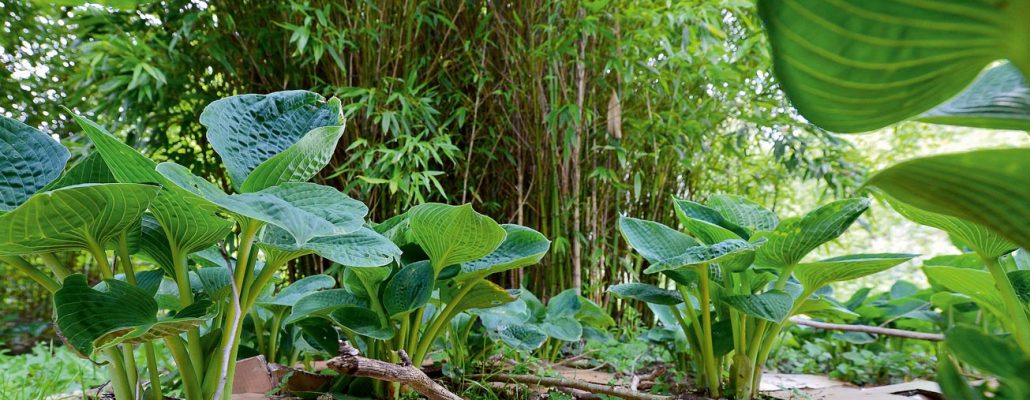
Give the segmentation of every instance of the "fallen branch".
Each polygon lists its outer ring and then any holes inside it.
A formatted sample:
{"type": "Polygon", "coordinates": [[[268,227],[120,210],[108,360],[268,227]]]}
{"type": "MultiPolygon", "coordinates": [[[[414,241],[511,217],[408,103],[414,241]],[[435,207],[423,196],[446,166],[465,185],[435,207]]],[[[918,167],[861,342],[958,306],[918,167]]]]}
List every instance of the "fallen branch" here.
{"type": "Polygon", "coordinates": [[[796,324],[821,329],[843,331],[858,332],[899,337],[932,341],[943,341],[945,337],[941,334],[918,332],[905,330],[862,325],[835,324],[815,321],[808,319],[796,317],[792,317],[790,321],[796,324]]]}
{"type": "Polygon", "coordinates": [[[329,368],[346,375],[372,378],[384,381],[395,382],[406,385],[415,391],[431,400],[461,400],[461,398],[434,381],[418,368],[411,366],[410,362],[405,365],[398,365],[376,360],[361,357],[358,351],[347,342],[343,342],[340,347],[339,356],[330,359],[327,364],[329,368]]]}
{"type": "Polygon", "coordinates": [[[564,388],[580,390],[595,394],[601,394],[633,400],[656,400],[673,399],[669,396],[655,395],[631,390],[619,387],[592,383],[583,381],[561,378],[551,378],[528,375],[488,374],[467,375],[465,379],[482,380],[493,382],[508,383],[512,382],[545,387],[558,388],[564,388]]]}

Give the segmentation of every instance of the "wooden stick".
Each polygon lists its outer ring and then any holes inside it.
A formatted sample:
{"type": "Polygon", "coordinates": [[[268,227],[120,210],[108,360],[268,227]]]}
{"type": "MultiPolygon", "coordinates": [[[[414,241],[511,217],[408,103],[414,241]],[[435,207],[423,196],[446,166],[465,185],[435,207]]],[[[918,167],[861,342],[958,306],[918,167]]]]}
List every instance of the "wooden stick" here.
{"type": "Polygon", "coordinates": [[[483,380],[493,382],[508,383],[512,382],[545,387],[575,389],[584,391],[595,394],[603,394],[633,400],[660,400],[673,399],[669,396],[655,395],[631,390],[620,387],[598,384],[577,380],[561,378],[551,378],[528,375],[488,374],[475,374],[466,376],[466,379],[477,380],[483,380]]]}
{"type": "Polygon", "coordinates": [[[354,348],[347,342],[342,342],[340,349],[340,355],[329,360],[327,364],[330,368],[342,374],[363,377],[367,377],[384,381],[397,382],[406,385],[415,391],[431,400],[460,400],[462,399],[431,379],[421,370],[410,365],[398,365],[366,358],[360,356],[358,350],[354,348]]]}
{"type": "Polygon", "coordinates": [[[931,341],[941,341],[945,339],[942,334],[918,332],[905,330],[862,325],[858,325],[838,324],[814,321],[809,319],[793,317],[789,320],[796,324],[820,329],[869,333],[872,334],[892,336],[931,341]]]}

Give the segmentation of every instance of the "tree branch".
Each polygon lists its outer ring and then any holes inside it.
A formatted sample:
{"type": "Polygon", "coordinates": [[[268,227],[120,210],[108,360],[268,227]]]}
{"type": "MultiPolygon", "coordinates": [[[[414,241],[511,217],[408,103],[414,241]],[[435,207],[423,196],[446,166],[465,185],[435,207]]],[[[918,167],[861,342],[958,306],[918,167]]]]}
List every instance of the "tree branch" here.
{"type": "Polygon", "coordinates": [[[928,333],[872,326],[860,325],[837,324],[815,321],[808,319],[797,317],[793,317],[789,320],[796,324],[820,329],[868,333],[872,334],[892,336],[915,339],[933,341],[941,341],[945,338],[942,334],[928,333]]]}
{"type": "Polygon", "coordinates": [[[512,382],[545,387],[548,387],[576,389],[596,394],[603,394],[633,400],[660,400],[673,399],[669,396],[655,395],[636,391],[614,386],[597,384],[583,381],[561,378],[551,378],[528,375],[488,374],[474,374],[466,377],[466,379],[479,380],[483,380],[493,382],[508,383],[512,382]]]}
{"type": "Polygon", "coordinates": [[[367,377],[384,381],[397,382],[407,386],[431,400],[461,400],[461,398],[434,381],[418,368],[408,365],[398,365],[376,360],[361,357],[358,351],[347,342],[343,342],[340,347],[340,355],[329,360],[327,364],[332,369],[340,373],[353,376],[367,377]]]}

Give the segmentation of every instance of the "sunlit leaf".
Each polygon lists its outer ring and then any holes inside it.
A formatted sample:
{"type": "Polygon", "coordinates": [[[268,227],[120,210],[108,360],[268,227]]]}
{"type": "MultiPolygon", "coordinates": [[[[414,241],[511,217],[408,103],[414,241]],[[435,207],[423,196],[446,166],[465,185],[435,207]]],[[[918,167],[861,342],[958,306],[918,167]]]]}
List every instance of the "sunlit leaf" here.
{"type": "Polygon", "coordinates": [[[916,256],[915,254],[858,254],[831,258],[815,262],[798,264],[794,271],[795,276],[807,290],[812,291],[831,283],[851,280],[883,271],[891,268],[909,260],[916,256]]]}
{"type": "Polygon", "coordinates": [[[756,265],[768,268],[781,268],[797,264],[810,252],[819,246],[840,236],[869,206],[869,200],[864,198],[855,198],[836,201],[820,207],[799,218],[795,218],[781,221],[774,231],[759,235],[769,240],[757,250],[756,265]]]}
{"type": "Polygon", "coordinates": [[[1026,79],[1018,68],[1009,62],[1004,62],[985,71],[965,90],[950,100],[918,116],[917,120],[922,122],[983,128],[1030,131],[1030,88],[1026,79]]]}
{"type": "Polygon", "coordinates": [[[518,225],[506,224],[501,226],[505,229],[506,235],[500,246],[486,256],[476,260],[461,263],[461,270],[456,279],[462,281],[483,277],[497,273],[536,264],[541,260],[550,247],[550,242],[541,234],[535,230],[518,225]]]}
{"type": "Polygon", "coordinates": [[[491,219],[474,211],[470,205],[456,206],[431,203],[417,206],[408,211],[411,232],[416,241],[429,257],[436,272],[447,266],[477,260],[487,256],[499,247],[506,235],[505,229],[491,219]]]}
{"type": "Polygon", "coordinates": [[[777,323],[781,322],[788,316],[794,301],[793,297],[785,292],[776,290],[769,290],[771,291],[757,294],[725,296],[722,301],[747,315],[777,323]]]}

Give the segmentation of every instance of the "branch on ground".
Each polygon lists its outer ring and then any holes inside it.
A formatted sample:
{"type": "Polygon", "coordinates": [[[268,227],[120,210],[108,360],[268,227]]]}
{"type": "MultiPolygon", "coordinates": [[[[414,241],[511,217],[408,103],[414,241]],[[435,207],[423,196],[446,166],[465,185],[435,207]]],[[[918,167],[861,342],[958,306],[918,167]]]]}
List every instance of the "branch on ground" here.
{"type": "Polygon", "coordinates": [[[821,329],[843,331],[858,332],[907,338],[932,341],[941,341],[945,339],[942,334],[918,332],[905,330],[863,325],[856,325],[840,324],[821,322],[803,318],[793,317],[789,320],[798,325],[821,329]]]}
{"type": "Polygon", "coordinates": [[[410,365],[410,361],[404,365],[399,365],[361,357],[358,350],[345,341],[340,346],[339,356],[335,357],[328,361],[329,368],[346,375],[371,378],[384,381],[401,383],[431,400],[461,400],[461,398],[430,378],[421,370],[410,365]]]}
{"type": "Polygon", "coordinates": [[[669,396],[655,395],[631,390],[621,387],[597,384],[583,381],[561,378],[551,378],[528,375],[488,374],[477,374],[466,376],[466,379],[505,383],[518,383],[546,387],[575,389],[584,391],[595,394],[601,394],[633,400],[658,400],[673,399],[669,396]]]}

